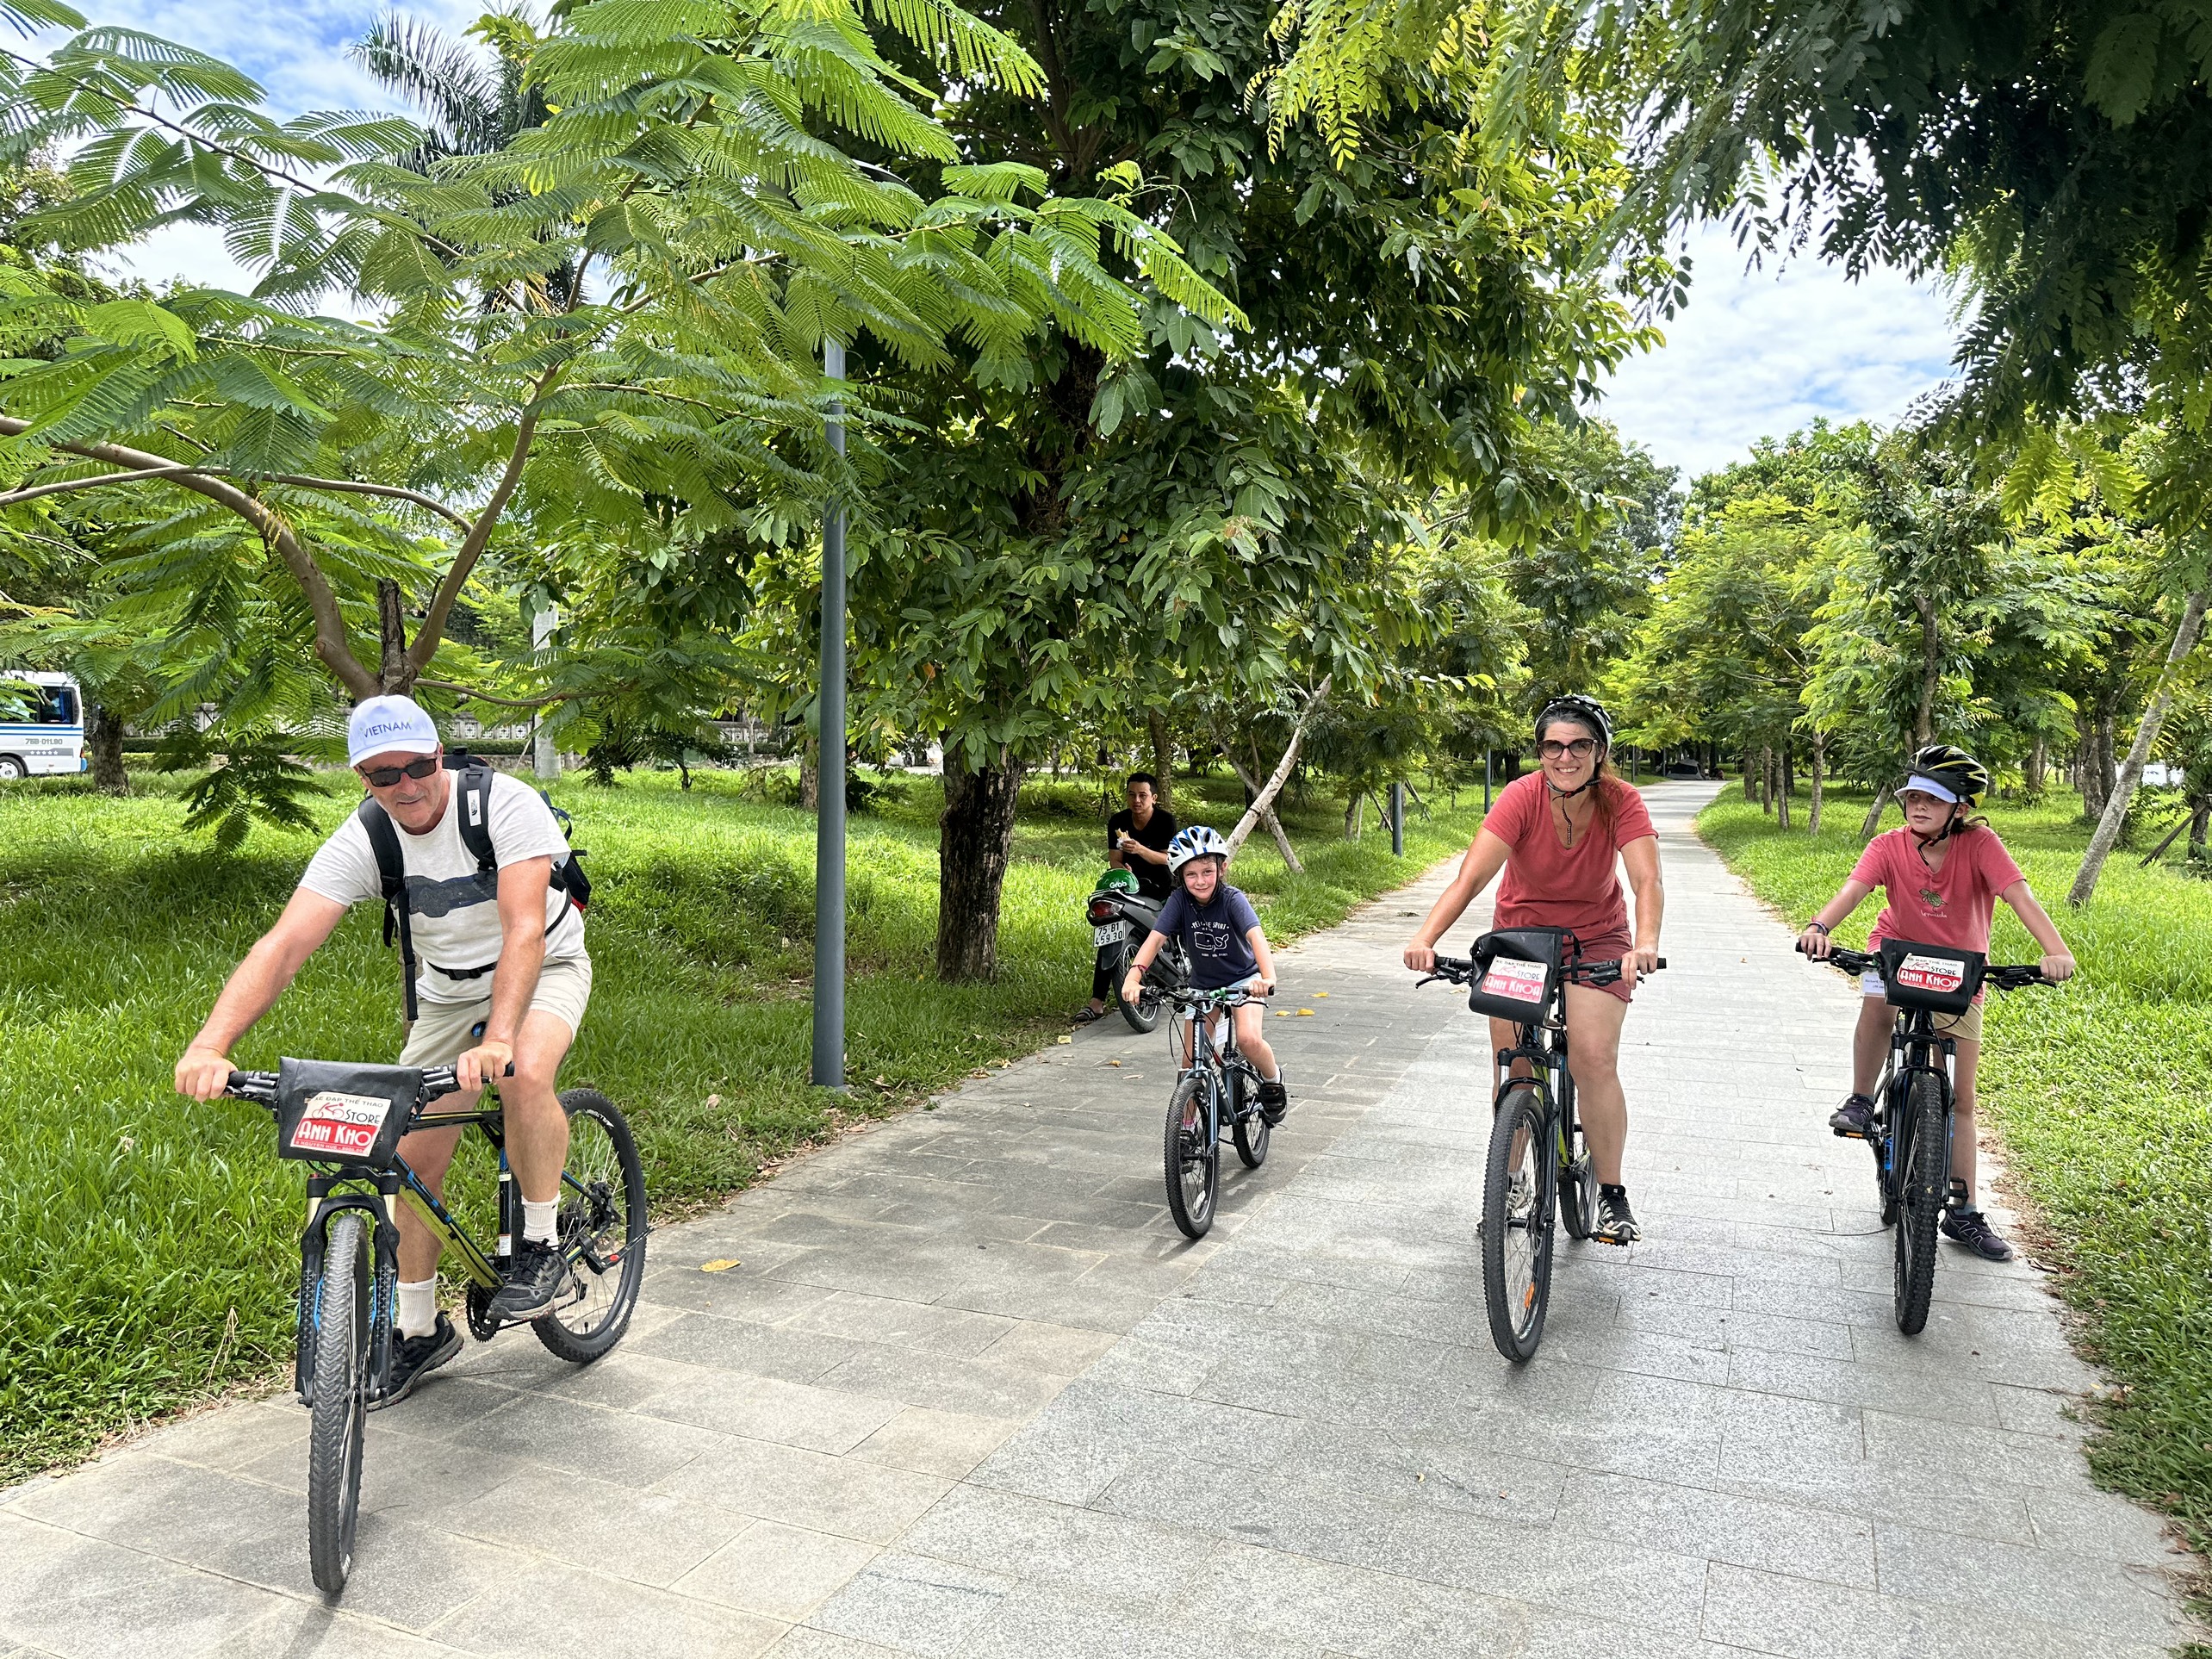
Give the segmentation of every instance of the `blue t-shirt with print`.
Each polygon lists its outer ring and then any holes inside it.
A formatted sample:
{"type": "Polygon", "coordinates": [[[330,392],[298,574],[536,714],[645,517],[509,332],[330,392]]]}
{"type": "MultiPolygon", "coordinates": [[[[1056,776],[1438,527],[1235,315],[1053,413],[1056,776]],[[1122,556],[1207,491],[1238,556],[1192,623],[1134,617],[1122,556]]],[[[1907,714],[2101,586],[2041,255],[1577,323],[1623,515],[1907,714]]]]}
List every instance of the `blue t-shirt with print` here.
{"type": "Polygon", "coordinates": [[[1164,935],[1180,938],[1190,959],[1192,986],[1200,990],[1221,989],[1242,984],[1258,973],[1258,962],[1246,935],[1260,923],[1252,904],[1241,891],[1224,883],[1218,885],[1212,899],[1204,905],[1196,904],[1180,887],[1164,904],[1155,928],[1164,935]]]}

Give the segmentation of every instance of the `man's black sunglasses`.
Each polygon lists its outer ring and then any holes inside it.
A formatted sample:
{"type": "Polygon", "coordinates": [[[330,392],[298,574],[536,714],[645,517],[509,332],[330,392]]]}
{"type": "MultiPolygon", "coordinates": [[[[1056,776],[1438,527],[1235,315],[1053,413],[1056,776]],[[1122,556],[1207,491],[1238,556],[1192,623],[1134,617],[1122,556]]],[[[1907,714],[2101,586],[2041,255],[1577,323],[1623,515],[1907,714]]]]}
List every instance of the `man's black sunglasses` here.
{"type": "Polygon", "coordinates": [[[437,772],[441,765],[440,758],[435,755],[426,755],[401,766],[364,769],[360,774],[372,786],[388,787],[397,784],[402,777],[417,780],[426,779],[437,772]]]}

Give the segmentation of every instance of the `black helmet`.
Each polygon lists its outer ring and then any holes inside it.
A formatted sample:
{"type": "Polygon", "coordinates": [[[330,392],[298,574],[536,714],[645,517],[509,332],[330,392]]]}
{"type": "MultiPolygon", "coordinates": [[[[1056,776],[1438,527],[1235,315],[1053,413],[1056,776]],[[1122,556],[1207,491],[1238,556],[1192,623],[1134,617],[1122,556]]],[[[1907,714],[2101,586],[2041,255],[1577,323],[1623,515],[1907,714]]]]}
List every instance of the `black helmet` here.
{"type": "Polygon", "coordinates": [[[1987,769],[1968,752],[1954,745],[1939,743],[1924,747],[1914,755],[1909,777],[1899,791],[1914,788],[1923,782],[1933,784],[1971,811],[1992,786],[1992,779],[1987,769]]]}
{"type": "Polygon", "coordinates": [[[1535,739],[1540,743],[1546,726],[1555,719],[1566,718],[1583,725],[1595,732],[1601,750],[1610,752],[1612,732],[1610,718],[1604,706],[1594,699],[1573,693],[1554,697],[1544,705],[1536,719],[1534,726],[1535,739]]]}

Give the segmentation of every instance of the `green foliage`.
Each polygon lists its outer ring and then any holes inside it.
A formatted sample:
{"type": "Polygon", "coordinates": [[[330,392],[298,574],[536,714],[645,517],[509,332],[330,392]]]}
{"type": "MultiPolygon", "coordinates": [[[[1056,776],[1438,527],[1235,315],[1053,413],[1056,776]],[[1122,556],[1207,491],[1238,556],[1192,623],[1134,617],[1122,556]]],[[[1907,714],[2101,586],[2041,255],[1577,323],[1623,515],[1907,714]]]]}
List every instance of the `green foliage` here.
{"type": "Polygon", "coordinates": [[[283,752],[282,740],[265,736],[256,740],[231,739],[222,762],[188,786],[183,798],[187,809],[182,826],[187,831],[213,830],[215,849],[227,854],[238,852],[255,821],[283,829],[307,830],[315,823],[308,802],[326,793],[310,767],[283,752]]]}

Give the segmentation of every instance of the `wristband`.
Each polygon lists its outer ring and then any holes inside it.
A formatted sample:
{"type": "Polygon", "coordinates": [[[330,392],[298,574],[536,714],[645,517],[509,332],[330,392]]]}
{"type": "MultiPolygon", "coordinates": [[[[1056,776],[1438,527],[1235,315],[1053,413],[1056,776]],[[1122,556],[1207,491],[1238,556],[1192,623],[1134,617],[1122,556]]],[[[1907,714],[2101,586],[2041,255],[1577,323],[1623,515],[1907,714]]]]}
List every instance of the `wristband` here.
{"type": "Polygon", "coordinates": [[[1816,930],[1824,936],[1830,936],[1831,931],[1830,927],[1813,919],[1805,924],[1806,930],[1816,930]]]}

